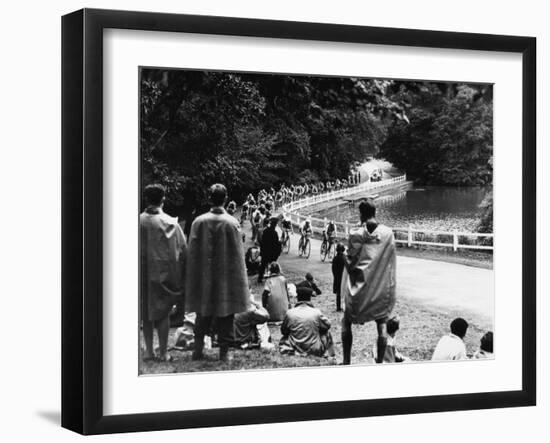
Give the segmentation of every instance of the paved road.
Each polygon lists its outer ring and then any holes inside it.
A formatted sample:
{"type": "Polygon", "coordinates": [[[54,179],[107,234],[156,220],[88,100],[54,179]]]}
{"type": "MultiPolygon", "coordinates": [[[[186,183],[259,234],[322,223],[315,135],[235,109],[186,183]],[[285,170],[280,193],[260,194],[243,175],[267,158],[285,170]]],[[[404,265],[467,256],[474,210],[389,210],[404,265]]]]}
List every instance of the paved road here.
{"type": "MultiPolygon", "coordinates": [[[[398,256],[397,261],[397,296],[409,299],[445,312],[456,311],[462,315],[473,313],[483,318],[489,323],[493,323],[494,315],[494,275],[492,270],[479,268],[458,264],[410,257],[398,256]]],[[[291,239],[291,249],[289,254],[283,254],[279,260],[283,269],[306,273],[311,272],[314,276],[329,275],[332,280],[330,262],[321,262],[319,254],[321,240],[313,239],[310,259],[305,259],[298,256],[297,247],[299,237],[296,233],[291,239]]],[[[248,244],[250,236],[249,230],[245,228],[248,244]]]]}

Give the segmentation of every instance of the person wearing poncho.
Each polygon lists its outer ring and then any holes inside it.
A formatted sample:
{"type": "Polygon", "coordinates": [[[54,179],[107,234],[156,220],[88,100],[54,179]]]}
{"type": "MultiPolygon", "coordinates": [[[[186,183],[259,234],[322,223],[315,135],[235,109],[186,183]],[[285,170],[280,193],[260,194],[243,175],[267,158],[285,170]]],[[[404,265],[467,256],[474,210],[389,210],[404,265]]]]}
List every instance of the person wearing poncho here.
{"type": "Polygon", "coordinates": [[[186,312],[197,312],[195,331],[195,347],[193,355],[194,360],[201,359],[203,355],[204,337],[213,329],[218,335],[218,342],[220,346],[220,360],[226,360],[229,347],[233,341],[233,320],[234,314],[246,311],[249,305],[249,289],[239,222],[225,211],[223,206],[227,193],[225,186],[216,183],[210,189],[211,210],[195,219],[191,227],[189,238],[186,283],[186,312]]]}
{"type": "Polygon", "coordinates": [[[395,242],[393,232],[390,228],[377,223],[374,217],[376,209],[372,201],[362,201],[359,206],[361,226],[350,229],[345,267],[342,277],[341,295],[344,303],[344,312],[342,323],[343,364],[350,364],[352,343],[352,324],[362,324],[372,321],[376,321],[378,333],[377,348],[377,356],[383,356],[377,359],[377,363],[381,363],[384,355],[387,341],[386,323],[394,307],[396,298],[396,261],[395,242]]]}
{"type": "Polygon", "coordinates": [[[177,219],[169,216],[162,210],[165,192],[161,185],[156,184],[145,187],[144,196],[148,206],[140,216],[140,312],[146,349],[144,360],[155,359],[153,347],[153,328],[156,327],[159,341],[159,354],[157,358],[161,360],[166,360],[170,358],[167,354],[167,344],[169,332],[169,316],[173,306],[183,299],[183,283],[186,249],[186,240],[177,219]]]}

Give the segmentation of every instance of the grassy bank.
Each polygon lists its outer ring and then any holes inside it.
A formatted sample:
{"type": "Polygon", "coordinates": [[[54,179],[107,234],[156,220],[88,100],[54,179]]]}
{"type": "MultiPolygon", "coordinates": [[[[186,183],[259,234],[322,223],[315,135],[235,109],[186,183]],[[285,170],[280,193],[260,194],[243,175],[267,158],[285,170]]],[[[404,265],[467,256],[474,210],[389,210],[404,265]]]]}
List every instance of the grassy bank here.
{"type": "MultiPolygon", "coordinates": [[[[259,350],[233,350],[231,360],[225,364],[217,361],[217,349],[205,351],[206,359],[198,362],[191,361],[191,351],[170,351],[175,361],[168,363],[147,362],[141,364],[140,373],[145,374],[172,373],[206,371],[257,369],[269,369],[327,365],[331,364],[328,359],[312,357],[283,356],[276,351],[267,354],[259,350]]],[[[464,316],[464,313],[443,310],[421,305],[402,296],[397,301],[394,311],[401,318],[401,329],[398,333],[397,339],[398,349],[405,355],[416,361],[429,360],[440,337],[448,332],[450,322],[458,316],[464,316]]],[[[328,265],[304,259],[297,262],[300,267],[288,262],[283,269],[290,282],[297,283],[302,280],[305,272],[309,270],[315,275],[323,294],[314,299],[314,305],[322,310],[331,322],[337,362],[342,361],[342,350],[340,334],[341,313],[335,311],[335,299],[332,293],[332,279],[329,273],[317,272],[320,267],[328,265]]],[[[374,323],[354,326],[354,343],[352,357],[352,364],[372,364],[372,347],[376,340],[376,329],[374,323]]],[[[478,348],[480,339],[484,332],[494,327],[480,316],[469,315],[465,317],[470,325],[465,341],[469,355],[478,348]]],[[[269,325],[273,342],[276,346],[281,336],[279,326],[269,325]]],[[[251,282],[254,294],[258,300],[262,289],[252,277],[251,282]]],[[[173,344],[173,336],[175,329],[172,329],[169,344],[173,344]]]]}

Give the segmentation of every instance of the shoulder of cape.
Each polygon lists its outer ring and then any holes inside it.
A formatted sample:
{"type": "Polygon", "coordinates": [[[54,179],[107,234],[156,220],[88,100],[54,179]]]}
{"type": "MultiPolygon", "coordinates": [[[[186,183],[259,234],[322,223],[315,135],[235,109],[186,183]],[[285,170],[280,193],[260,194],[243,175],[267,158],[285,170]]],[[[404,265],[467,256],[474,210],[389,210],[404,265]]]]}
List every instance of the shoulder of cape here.
{"type": "Polygon", "coordinates": [[[393,236],[393,229],[385,225],[378,225],[376,232],[377,232],[382,236],[393,236]]]}
{"type": "Polygon", "coordinates": [[[215,220],[217,220],[219,223],[220,219],[227,228],[229,226],[238,230],[240,227],[239,223],[236,218],[229,214],[225,213],[220,214],[216,214],[208,212],[197,217],[193,222],[191,226],[197,228],[201,225],[215,220]]]}
{"type": "Polygon", "coordinates": [[[161,213],[160,216],[161,219],[165,224],[170,225],[177,225],[178,223],[178,219],[177,217],[173,217],[165,213],[161,213]]]}
{"type": "Polygon", "coordinates": [[[148,214],[144,212],[140,214],[140,220],[143,220],[153,215],[156,215],[155,219],[165,226],[169,226],[178,225],[178,219],[177,217],[173,217],[163,212],[158,214],[148,214]]]}

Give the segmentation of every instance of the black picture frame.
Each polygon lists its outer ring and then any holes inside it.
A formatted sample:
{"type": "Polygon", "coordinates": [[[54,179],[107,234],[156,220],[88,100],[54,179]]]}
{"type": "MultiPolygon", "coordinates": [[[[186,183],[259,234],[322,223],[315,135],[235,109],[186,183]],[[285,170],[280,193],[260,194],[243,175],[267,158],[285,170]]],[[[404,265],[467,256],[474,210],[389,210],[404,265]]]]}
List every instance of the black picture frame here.
{"type": "Polygon", "coordinates": [[[524,406],[536,405],[536,38],[402,29],[173,14],[83,9],[62,17],[62,345],[62,426],[83,434],[94,434],[341,418],[524,406]],[[515,391],[430,396],[233,408],[107,416],[103,412],[102,274],[103,260],[103,121],[103,30],[107,28],[326,41],[509,52],[522,54],[523,83],[522,112],[522,196],[523,246],[522,255],[522,389],[515,391]]]}

